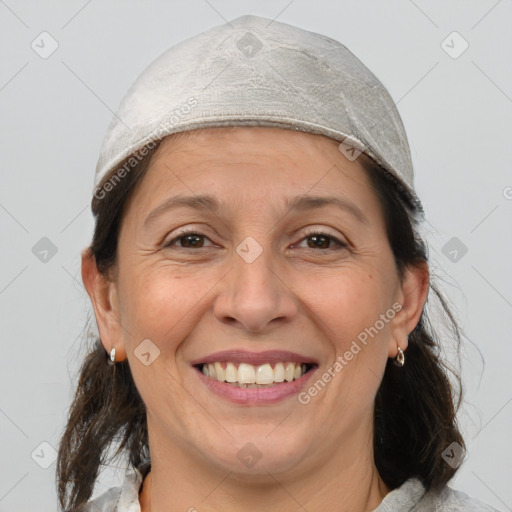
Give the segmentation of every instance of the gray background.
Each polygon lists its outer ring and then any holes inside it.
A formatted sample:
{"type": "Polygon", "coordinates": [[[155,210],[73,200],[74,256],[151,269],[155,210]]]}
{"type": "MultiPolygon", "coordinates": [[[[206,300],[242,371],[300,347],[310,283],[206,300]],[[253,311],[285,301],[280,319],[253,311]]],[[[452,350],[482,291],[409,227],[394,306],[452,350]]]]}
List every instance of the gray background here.
{"type": "MultiPolygon", "coordinates": [[[[0,179],[0,213],[3,253],[0,271],[0,301],[2,340],[0,383],[0,512],[56,511],[53,452],[62,431],[83,350],[82,334],[90,308],[80,280],[80,252],[88,243],[93,230],[89,204],[96,160],[107,125],[125,90],[147,64],[174,43],[242,14],[253,13],[319,32],[344,42],[383,82],[397,103],[410,139],[418,191],[427,211],[426,233],[430,242],[433,272],[457,310],[457,316],[466,331],[463,358],[466,401],[460,415],[470,454],[452,484],[502,510],[512,510],[511,463],[512,390],[510,373],[512,300],[511,254],[512,175],[511,171],[512,63],[512,0],[449,1],[403,0],[371,1],[239,0],[139,1],[71,0],[56,2],[0,0],[0,89],[2,164],[0,179]],[[39,35],[46,30],[58,44],[57,50],[45,59],[39,53],[51,50],[51,39],[39,35]],[[464,41],[450,34],[456,30],[470,47],[455,59],[464,41]]],[[[123,476],[115,472],[106,474],[97,491],[123,476]]]]}

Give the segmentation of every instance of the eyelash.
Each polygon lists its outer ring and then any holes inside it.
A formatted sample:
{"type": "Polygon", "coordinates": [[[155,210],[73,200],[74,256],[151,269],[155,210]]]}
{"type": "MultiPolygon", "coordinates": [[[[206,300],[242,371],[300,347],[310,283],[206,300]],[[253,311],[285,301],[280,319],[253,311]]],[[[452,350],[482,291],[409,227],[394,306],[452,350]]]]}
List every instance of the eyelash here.
{"type": "MultiPolygon", "coordinates": [[[[348,244],[342,242],[337,238],[327,232],[319,230],[309,230],[305,232],[301,242],[306,239],[315,236],[321,236],[326,237],[332,241],[342,249],[348,247],[348,244]]],[[[175,237],[163,246],[166,248],[172,247],[176,241],[182,238],[189,236],[194,235],[208,239],[206,235],[194,230],[186,230],[181,232],[175,237]]],[[[184,247],[178,247],[185,250],[190,248],[184,247]]],[[[332,248],[325,249],[326,250],[337,250],[332,248]]],[[[206,247],[199,247],[199,249],[203,249],[206,247]]]]}

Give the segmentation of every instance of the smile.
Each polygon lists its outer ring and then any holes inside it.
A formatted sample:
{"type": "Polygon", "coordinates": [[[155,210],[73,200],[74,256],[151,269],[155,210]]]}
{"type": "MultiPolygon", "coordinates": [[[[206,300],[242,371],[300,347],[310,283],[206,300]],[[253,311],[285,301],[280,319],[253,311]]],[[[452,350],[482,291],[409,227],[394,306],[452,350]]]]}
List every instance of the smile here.
{"type": "Polygon", "coordinates": [[[311,369],[314,365],[308,363],[282,362],[261,364],[257,366],[247,363],[225,362],[216,362],[212,363],[202,363],[199,367],[203,374],[211,379],[230,384],[237,387],[252,388],[269,387],[299,379],[311,369]]]}
{"type": "Polygon", "coordinates": [[[319,365],[316,359],[308,355],[282,350],[269,350],[262,352],[254,352],[237,349],[232,349],[205,355],[190,362],[200,380],[210,392],[226,400],[243,405],[266,405],[273,404],[297,395],[307,384],[312,377],[319,365]]]}

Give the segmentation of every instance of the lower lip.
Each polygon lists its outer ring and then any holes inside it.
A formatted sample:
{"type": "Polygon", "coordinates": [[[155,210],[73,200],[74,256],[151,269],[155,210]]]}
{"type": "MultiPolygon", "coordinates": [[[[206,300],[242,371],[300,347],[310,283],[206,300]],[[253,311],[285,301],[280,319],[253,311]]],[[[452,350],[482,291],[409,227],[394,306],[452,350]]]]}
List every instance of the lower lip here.
{"type": "Polygon", "coordinates": [[[200,369],[196,368],[197,374],[204,384],[214,393],[232,402],[239,404],[253,405],[266,404],[272,404],[298,394],[307,383],[314,372],[316,368],[311,369],[298,379],[291,382],[283,382],[270,387],[256,388],[244,388],[225,383],[205,376],[200,369]]]}

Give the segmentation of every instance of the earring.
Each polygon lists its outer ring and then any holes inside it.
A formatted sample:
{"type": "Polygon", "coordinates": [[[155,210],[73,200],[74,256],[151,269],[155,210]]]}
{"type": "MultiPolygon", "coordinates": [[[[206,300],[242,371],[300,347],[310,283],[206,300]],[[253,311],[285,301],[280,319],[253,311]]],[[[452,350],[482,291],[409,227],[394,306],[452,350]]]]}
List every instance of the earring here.
{"type": "Polygon", "coordinates": [[[115,347],[111,350],[110,354],[109,361],[108,360],[109,365],[114,365],[116,362],[116,351],[115,347]]]}
{"type": "Polygon", "coordinates": [[[405,357],[404,353],[400,347],[398,347],[398,353],[396,357],[395,358],[395,364],[398,366],[403,367],[405,363],[405,357]]]}

